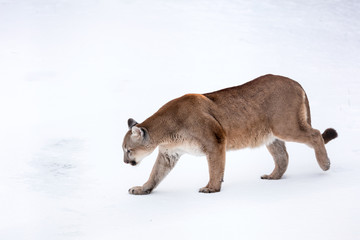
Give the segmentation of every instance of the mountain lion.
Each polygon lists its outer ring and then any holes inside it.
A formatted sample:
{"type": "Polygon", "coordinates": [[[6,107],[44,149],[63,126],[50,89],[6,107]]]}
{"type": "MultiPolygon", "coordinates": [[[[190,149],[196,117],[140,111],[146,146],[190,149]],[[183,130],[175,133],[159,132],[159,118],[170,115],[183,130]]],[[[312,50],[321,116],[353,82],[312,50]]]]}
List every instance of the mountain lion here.
{"type": "Polygon", "coordinates": [[[239,86],[229,88],[206,94],[188,94],[167,103],[154,114],[143,122],[139,123],[130,118],[128,122],[129,130],[126,134],[123,142],[124,162],[135,166],[145,157],[152,153],[156,147],[159,147],[159,153],[148,181],[142,186],[137,186],[129,189],[129,194],[149,194],[173,168],[181,156],[186,153],[207,156],[210,179],[207,185],[198,191],[205,193],[219,192],[223,181],[226,151],[239,149],[248,147],[252,148],[265,145],[274,159],[275,167],[271,174],[261,176],[262,179],[280,179],[288,167],[288,154],[286,150],[284,141],[304,143],[314,149],[317,161],[322,170],[327,171],[330,167],[330,162],[324,144],[337,137],[337,132],[333,129],[328,129],[322,134],[317,130],[311,127],[311,119],[308,99],[305,92],[299,83],[285,77],[273,75],[265,75],[239,86]]]}

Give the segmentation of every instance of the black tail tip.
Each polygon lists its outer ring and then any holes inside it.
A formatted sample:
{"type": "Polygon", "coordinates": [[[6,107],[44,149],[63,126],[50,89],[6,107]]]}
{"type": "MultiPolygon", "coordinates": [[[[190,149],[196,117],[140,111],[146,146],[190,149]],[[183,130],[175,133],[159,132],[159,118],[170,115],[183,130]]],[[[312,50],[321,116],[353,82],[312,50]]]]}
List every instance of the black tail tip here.
{"type": "Polygon", "coordinates": [[[326,129],[322,135],[322,136],[324,140],[325,144],[334,139],[339,136],[338,135],[338,134],[336,130],[332,128],[327,128],[329,129],[326,129]]]}

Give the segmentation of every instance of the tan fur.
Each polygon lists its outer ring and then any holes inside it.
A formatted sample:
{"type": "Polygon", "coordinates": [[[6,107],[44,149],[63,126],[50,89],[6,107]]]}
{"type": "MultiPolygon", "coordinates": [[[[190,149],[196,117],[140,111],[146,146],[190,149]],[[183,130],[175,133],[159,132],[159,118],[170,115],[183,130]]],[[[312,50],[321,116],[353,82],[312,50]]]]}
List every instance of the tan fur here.
{"type": "MultiPolygon", "coordinates": [[[[182,154],[187,153],[206,156],[208,161],[210,178],[209,183],[199,191],[207,193],[220,191],[224,175],[226,151],[249,147],[254,148],[265,144],[275,160],[275,169],[271,174],[262,176],[263,179],[280,179],[287,167],[288,159],[284,141],[290,141],[304,143],[314,148],[318,163],[323,170],[329,170],[330,162],[327,156],[323,138],[319,131],[312,128],[308,100],[304,91],[298,83],[286,77],[271,75],[265,75],[243,85],[205,94],[188,94],[173,100],[166,104],[153,115],[140,124],[129,118],[129,130],[124,139],[123,147],[124,151],[124,162],[135,165],[143,158],[151,153],[159,145],[159,154],[149,179],[143,186],[135,187],[128,190],[132,194],[147,194],[152,191],[175,165],[182,154]]],[[[337,136],[335,130],[330,129],[326,135],[329,141],[337,136]]]]}

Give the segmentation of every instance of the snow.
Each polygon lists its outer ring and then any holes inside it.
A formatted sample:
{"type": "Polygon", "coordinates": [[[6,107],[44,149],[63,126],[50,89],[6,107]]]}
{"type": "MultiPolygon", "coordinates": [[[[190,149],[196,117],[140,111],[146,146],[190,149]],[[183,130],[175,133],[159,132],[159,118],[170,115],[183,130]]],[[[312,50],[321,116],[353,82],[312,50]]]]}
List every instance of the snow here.
{"type": "Polygon", "coordinates": [[[142,0],[128,1],[0,0],[0,160],[0,239],[201,239],[360,239],[360,203],[359,147],[357,139],[360,133],[360,3],[352,0],[283,1],[215,0],[188,1],[142,0]],[[332,164],[329,172],[322,172],[316,162],[313,150],[301,144],[286,143],[291,161],[283,179],[276,181],[261,180],[260,176],[271,172],[274,166],[270,155],[264,147],[227,153],[225,180],[221,193],[203,194],[196,192],[208,182],[207,164],[204,157],[183,156],[176,167],[151,195],[135,196],[126,193],[130,187],[143,184],[147,180],[156,157],[156,153],[143,160],[139,167],[123,164],[122,139],[127,130],[127,118],[132,117],[141,123],[169,100],[187,93],[203,93],[240,84],[267,73],[284,75],[299,81],[307,92],[312,112],[313,126],[322,131],[329,127],[337,129],[340,137],[326,145],[332,164]]]}

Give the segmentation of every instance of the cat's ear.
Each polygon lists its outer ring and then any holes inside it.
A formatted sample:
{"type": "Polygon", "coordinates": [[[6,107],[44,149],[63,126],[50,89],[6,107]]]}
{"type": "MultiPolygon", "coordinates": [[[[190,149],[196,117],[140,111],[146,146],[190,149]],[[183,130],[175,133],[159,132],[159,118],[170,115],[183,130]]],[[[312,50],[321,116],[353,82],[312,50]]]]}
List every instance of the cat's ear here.
{"type": "Polygon", "coordinates": [[[134,119],[130,118],[128,120],[128,124],[129,130],[133,128],[131,127],[133,127],[138,124],[134,119]]]}
{"type": "Polygon", "coordinates": [[[131,134],[131,136],[133,140],[138,140],[143,141],[148,139],[148,133],[146,129],[141,127],[133,126],[131,129],[132,136],[131,134]]]}

